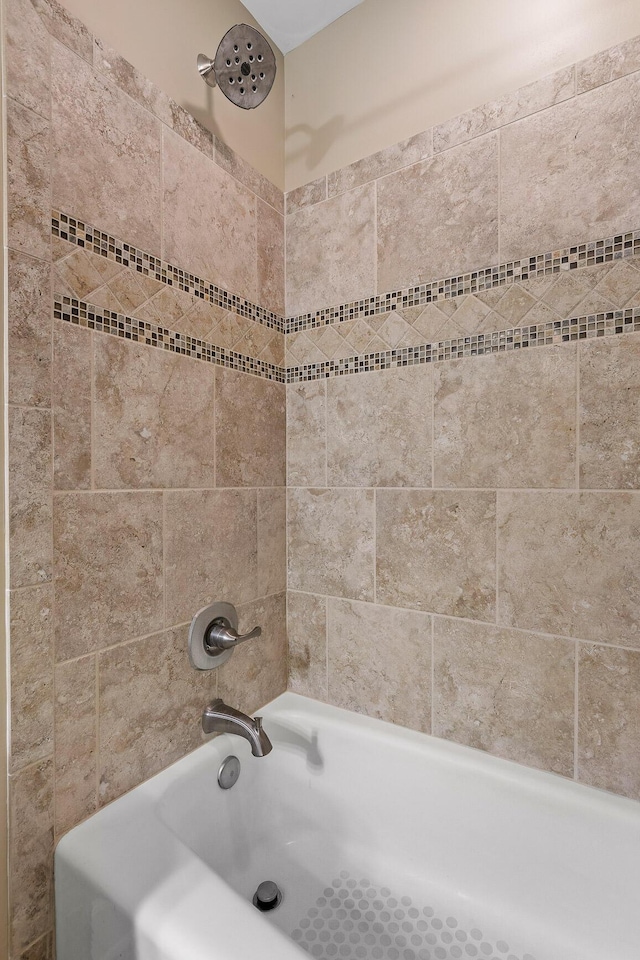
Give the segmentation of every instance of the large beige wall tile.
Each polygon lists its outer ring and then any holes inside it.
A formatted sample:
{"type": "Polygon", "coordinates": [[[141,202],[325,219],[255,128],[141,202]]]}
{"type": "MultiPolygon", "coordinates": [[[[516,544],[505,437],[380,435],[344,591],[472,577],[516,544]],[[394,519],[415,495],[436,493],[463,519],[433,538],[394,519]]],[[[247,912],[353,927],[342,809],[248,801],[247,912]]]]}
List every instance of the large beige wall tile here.
{"type": "Polygon", "coordinates": [[[51,259],[51,186],[50,182],[51,140],[50,122],[12,100],[6,100],[7,200],[7,215],[8,244],[12,248],[42,259],[51,259]]]}
{"type": "Polygon", "coordinates": [[[281,316],[285,314],[284,237],[284,220],[283,216],[259,198],[256,202],[257,232],[257,299],[259,304],[281,316]]]}
{"type": "Polygon", "coordinates": [[[11,910],[11,953],[17,957],[21,951],[50,929],[52,920],[53,868],[53,825],[54,811],[53,788],[53,761],[49,759],[26,769],[10,780],[10,842],[9,861],[12,897],[11,910]]]}
{"type": "Polygon", "coordinates": [[[607,49],[577,64],[577,93],[580,94],[603,84],[640,70],[640,37],[635,37],[622,43],[607,49]]]}
{"type": "Polygon", "coordinates": [[[253,193],[230,176],[210,159],[176,134],[163,128],[163,256],[168,260],[243,297],[256,301],[257,295],[256,226],[256,199],[253,193]]]}
{"type": "Polygon", "coordinates": [[[295,212],[304,207],[314,205],[327,199],[327,178],[324,176],[316,180],[311,181],[287,193],[285,199],[285,211],[287,215],[295,212]]]}
{"type": "Polygon", "coordinates": [[[441,487],[575,487],[576,429],[576,348],[568,345],[494,355],[436,364],[434,387],[434,486],[441,487]]]}
{"type": "Polygon", "coordinates": [[[49,406],[51,401],[51,330],[52,326],[51,309],[50,265],[43,261],[8,250],[8,399],[10,403],[32,406],[49,406]]]}
{"type": "Polygon", "coordinates": [[[376,280],[375,251],[375,185],[369,184],[355,189],[320,204],[303,208],[287,217],[286,272],[286,307],[288,315],[298,315],[328,306],[369,296],[374,292],[376,280]]]}
{"type": "Polygon", "coordinates": [[[218,136],[214,140],[214,161],[233,178],[243,184],[260,199],[267,203],[280,214],[284,216],[284,193],[278,187],[220,139],[218,136]]]}
{"type": "Polygon", "coordinates": [[[337,706],[428,733],[431,729],[431,617],[423,613],[329,598],[327,607],[328,667],[328,690],[330,702],[337,706]]]}
{"type": "Polygon", "coordinates": [[[53,592],[50,583],[41,586],[18,591],[12,591],[9,598],[10,620],[11,726],[11,768],[15,770],[45,758],[53,752],[53,655],[53,592]]]}
{"type": "Polygon", "coordinates": [[[66,322],[56,321],[54,325],[54,376],[53,399],[54,463],[54,484],[57,489],[88,489],[91,485],[92,447],[92,412],[91,408],[92,372],[92,335],[85,330],[77,328],[66,322]]]}
{"type": "Polygon", "coordinates": [[[377,492],[376,528],[377,558],[376,601],[390,605],[417,608],[427,611],[482,620],[494,620],[495,613],[495,492],[400,491],[382,490],[377,492]]]}
{"type": "Polygon", "coordinates": [[[291,384],[287,388],[287,485],[292,486],[326,486],[326,385],[321,380],[291,384]]]}
{"type": "Polygon", "coordinates": [[[238,648],[228,662],[222,666],[218,672],[218,695],[229,704],[244,712],[252,713],[285,691],[287,687],[286,597],[284,593],[238,606],[239,628],[241,632],[247,632],[255,626],[260,625],[264,631],[258,640],[249,641],[238,648]]]}
{"type": "Polygon", "coordinates": [[[640,198],[640,76],[634,74],[504,128],[501,132],[500,260],[505,261],[551,250],[637,228],[640,198]]]}
{"type": "Polygon", "coordinates": [[[92,35],[84,24],[67,10],[65,6],[55,0],[32,0],[34,6],[47,28],[50,35],[64,44],[88,62],[92,62],[92,35]]]}
{"type": "Polygon", "coordinates": [[[55,496],[54,518],[56,654],[58,661],[74,658],[162,628],[163,564],[162,530],[162,495],[158,493],[66,493],[55,496]]]}
{"type": "Polygon", "coordinates": [[[237,604],[256,598],[258,591],[257,552],[257,493],[253,490],[227,490],[221,491],[165,492],[165,566],[166,588],[166,625],[188,622],[200,608],[216,599],[237,604]]]}
{"type": "Polygon", "coordinates": [[[286,564],[286,488],[260,488],[257,493],[257,538],[258,560],[258,596],[267,596],[285,591],[287,575],[286,564]]]}
{"type": "Polygon", "coordinates": [[[494,130],[500,127],[575,96],[575,82],[574,67],[570,66],[521,88],[496,100],[489,102],[466,113],[445,122],[435,127],[433,132],[435,152],[441,151],[494,130]]]}
{"type": "Polygon", "coordinates": [[[53,40],[52,75],[52,124],[53,146],[52,182],[53,199],[57,209],[68,212],[156,255],[160,254],[161,173],[160,164],[160,122],[104,78],[96,75],[88,64],[57,42],[53,40]]]}
{"type": "Polygon", "coordinates": [[[432,369],[430,365],[417,365],[396,370],[329,379],[327,383],[327,454],[328,484],[344,486],[410,486],[425,487],[431,485],[431,407],[432,369]]]}
{"type": "Polygon", "coordinates": [[[216,377],[216,486],[284,486],[286,477],[286,403],[285,386],[254,376],[217,367],[216,377]]]}
{"type": "Polygon", "coordinates": [[[56,665],[55,674],[56,692],[55,715],[55,822],[58,837],[96,811],[98,802],[97,789],[97,671],[96,658],[92,656],[56,665]]]}
{"type": "Polygon", "coordinates": [[[94,412],[94,465],[96,486],[103,488],[154,487],[209,487],[214,485],[215,453],[215,421],[214,416],[215,366],[208,363],[197,364],[191,359],[107,336],[94,338],[95,401],[94,412]]]}
{"type": "Polygon", "coordinates": [[[537,636],[481,624],[434,618],[434,735],[487,751],[494,755],[569,776],[573,776],[575,663],[573,641],[537,636]]]}
{"type": "Polygon", "coordinates": [[[498,497],[498,623],[591,640],[618,643],[640,647],[640,602],[637,573],[640,556],[640,495],[628,493],[499,492],[498,497]]]}
{"type": "Polygon", "coordinates": [[[52,474],[51,411],[11,407],[8,411],[9,473],[9,520],[10,578],[12,588],[33,585],[52,578],[52,527],[51,480],[52,474]]]}
{"type": "Polygon", "coordinates": [[[498,251],[498,134],[491,134],[381,179],[377,184],[378,266],[378,292],[388,291],[416,282],[446,277],[497,262],[498,251]]]}
{"type": "MultiPolygon", "coordinates": [[[[172,101],[164,92],[144,76],[115,50],[96,37],[93,41],[93,65],[95,70],[108,78],[142,106],[169,126],[173,125],[172,101]]],[[[208,154],[212,157],[213,143],[213,136],[209,133],[208,142],[208,154]]]]}
{"type": "Polygon", "coordinates": [[[288,678],[288,689],[295,693],[324,701],[328,700],[327,677],[327,598],[289,590],[287,594],[288,678]]]}
{"type": "Polygon", "coordinates": [[[640,652],[580,644],[578,684],[578,779],[584,782],[640,801],[640,767],[638,763],[640,752],[640,711],[638,707],[638,692],[640,688],[640,652]]]}
{"type": "Polygon", "coordinates": [[[40,938],[34,943],[29,946],[20,956],[20,960],[53,960],[53,933],[49,933],[40,938]]]}
{"type": "Polygon", "coordinates": [[[24,106],[45,117],[50,117],[51,107],[51,74],[50,37],[45,25],[30,0],[8,0],[5,9],[5,46],[4,50],[5,62],[5,94],[19,102],[24,106]]]}
{"type": "Polygon", "coordinates": [[[291,489],[288,496],[288,584],[290,589],[349,597],[355,599],[372,600],[374,587],[374,496],[371,490],[309,489],[291,489]]]}
{"type": "Polygon", "coordinates": [[[196,671],[190,664],[187,652],[187,628],[183,627],[129,643],[102,653],[99,657],[99,718],[100,804],[107,803],[183,756],[202,742],[201,715],[205,704],[216,696],[216,671],[196,671]]]}
{"type": "Polygon", "coordinates": [[[432,130],[427,130],[395,144],[329,174],[327,178],[327,187],[329,198],[423,160],[432,155],[433,149],[432,130]]]}
{"type": "Polygon", "coordinates": [[[580,486],[584,488],[612,488],[619,489],[640,487],[640,339],[631,336],[610,338],[583,344],[580,349],[580,486]]]}

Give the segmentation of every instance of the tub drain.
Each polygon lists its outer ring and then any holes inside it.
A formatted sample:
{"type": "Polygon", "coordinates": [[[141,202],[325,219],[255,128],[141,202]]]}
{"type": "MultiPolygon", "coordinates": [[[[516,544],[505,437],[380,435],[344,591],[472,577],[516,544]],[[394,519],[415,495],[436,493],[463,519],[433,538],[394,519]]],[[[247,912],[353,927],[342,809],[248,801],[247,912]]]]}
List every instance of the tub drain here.
{"type": "Polygon", "coordinates": [[[272,910],[278,906],[282,900],[282,893],[274,881],[268,880],[260,883],[253,898],[253,903],[260,911],[265,912],[272,910]]]}

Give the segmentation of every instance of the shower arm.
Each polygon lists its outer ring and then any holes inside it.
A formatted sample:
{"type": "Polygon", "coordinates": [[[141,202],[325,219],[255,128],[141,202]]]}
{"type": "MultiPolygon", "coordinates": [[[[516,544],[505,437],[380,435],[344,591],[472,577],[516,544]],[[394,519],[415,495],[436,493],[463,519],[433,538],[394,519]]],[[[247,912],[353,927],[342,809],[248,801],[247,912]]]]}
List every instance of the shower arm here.
{"type": "Polygon", "coordinates": [[[197,68],[199,73],[202,78],[209,86],[214,87],[217,85],[217,81],[215,73],[214,60],[208,57],[204,54],[199,54],[197,58],[197,68]]]}

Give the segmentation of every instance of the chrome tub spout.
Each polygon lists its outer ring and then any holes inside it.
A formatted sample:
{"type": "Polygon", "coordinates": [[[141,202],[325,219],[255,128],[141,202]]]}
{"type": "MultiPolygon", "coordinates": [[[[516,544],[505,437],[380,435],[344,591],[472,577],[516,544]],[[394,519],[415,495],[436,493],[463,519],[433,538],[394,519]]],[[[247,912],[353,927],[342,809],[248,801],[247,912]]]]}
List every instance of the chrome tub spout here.
{"type": "Polygon", "coordinates": [[[220,699],[216,699],[204,709],[202,717],[202,730],[207,734],[215,732],[235,734],[245,739],[250,743],[253,756],[260,757],[266,756],[272,749],[272,745],[262,726],[262,717],[252,718],[229,706],[220,699]]]}

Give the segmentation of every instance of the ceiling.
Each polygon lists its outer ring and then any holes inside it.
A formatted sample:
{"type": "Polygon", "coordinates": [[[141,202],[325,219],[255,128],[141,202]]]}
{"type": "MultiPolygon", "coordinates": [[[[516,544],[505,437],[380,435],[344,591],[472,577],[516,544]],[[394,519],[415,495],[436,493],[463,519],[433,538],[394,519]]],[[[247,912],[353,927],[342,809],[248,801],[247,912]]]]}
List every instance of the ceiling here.
{"type": "Polygon", "coordinates": [[[243,0],[244,5],[268,34],[284,55],[359,4],[363,0],[243,0]]]}

